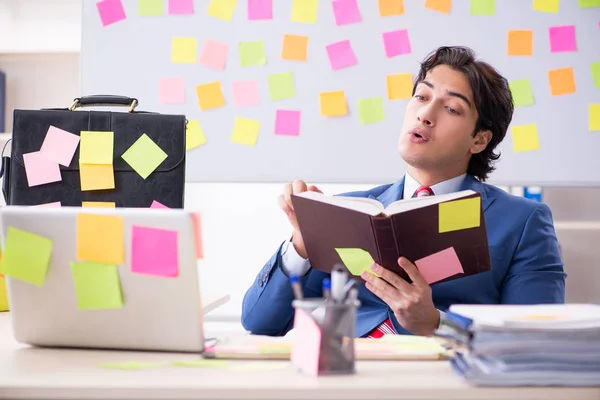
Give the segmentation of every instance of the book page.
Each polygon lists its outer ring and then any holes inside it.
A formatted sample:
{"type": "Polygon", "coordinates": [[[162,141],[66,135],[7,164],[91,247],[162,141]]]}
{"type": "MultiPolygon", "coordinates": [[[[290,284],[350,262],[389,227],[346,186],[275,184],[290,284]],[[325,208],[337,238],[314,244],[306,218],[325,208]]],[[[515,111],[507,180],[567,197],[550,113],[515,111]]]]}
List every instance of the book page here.
{"type": "Polygon", "coordinates": [[[431,205],[440,203],[465,197],[477,193],[471,189],[452,193],[444,195],[437,195],[417,198],[403,199],[390,204],[385,210],[385,215],[392,215],[407,211],[424,207],[431,205]]]}
{"type": "Polygon", "coordinates": [[[378,215],[384,212],[384,207],[380,202],[374,199],[357,197],[333,196],[324,195],[318,192],[306,191],[297,196],[329,204],[335,205],[341,207],[354,210],[360,212],[374,216],[378,215]]]}

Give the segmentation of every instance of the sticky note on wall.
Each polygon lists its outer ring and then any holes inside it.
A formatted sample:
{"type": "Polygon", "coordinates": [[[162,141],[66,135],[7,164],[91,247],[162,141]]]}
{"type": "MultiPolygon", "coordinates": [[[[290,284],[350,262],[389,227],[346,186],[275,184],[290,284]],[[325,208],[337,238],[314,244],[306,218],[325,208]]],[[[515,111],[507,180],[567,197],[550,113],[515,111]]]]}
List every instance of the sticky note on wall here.
{"type": "Polygon", "coordinates": [[[347,104],[344,91],[333,91],[331,92],[324,92],[320,93],[320,105],[321,115],[326,116],[344,116],[348,114],[347,108],[347,104]]]}
{"type": "Polygon", "coordinates": [[[600,131],[600,104],[590,104],[589,107],[589,130],[592,131],[600,131]]]}
{"type": "Polygon", "coordinates": [[[336,70],[352,66],[356,64],[357,60],[352,48],[351,44],[349,40],[346,40],[328,45],[326,48],[331,68],[334,70],[336,70]]]}
{"type": "Polygon", "coordinates": [[[317,20],[318,10],[318,0],[293,0],[292,7],[291,15],[291,19],[293,22],[311,24],[315,24],[317,20]]]}
{"type": "Polygon", "coordinates": [[[211,0],[208,10],[208,14],[216,18],[226,21],[231,21],[235,12],[237,0],[211,0]]]}
{"type": "Polygon", "coordinates": [[[163,0],[138,0],[138,14],[141,16],[163,16],[163,0]]]}
{"type": "Polygon", "coordinates": [[[600,89],[600,61],[591,64],[591,66],[590,66],[593,79],[595,88],[600,89]]]}
{"type": "Polygon", "coordinates": [[[229,46],[225,43],[218,42],[213,40],[206,40],[204,44],[202,52],[199,60],[200,64],[202,64],[213,69],[218,70],[222,70],[225,68],[229,46]]]}
{"type": "Polygon", "coordinates": [[[426,0],[425,3],[425,7],[432,10],[440,12],[445,14],[449,14],[451,10],[452,4],[452,0],[426,0]]]}
{"type": "Polygon", "coordinates": [[[196,86],[196,92],[200,110],[207,110],[216,108],[221,107],[225,105],[225,98],[224,98],[220,82],[218,81],[209,83],[196,86]]]}
{"type": "Polygon", "coordinates": [[[549,36],[551,52],[553,53],[558,52],[572,52],[577,50],[575,25],[568,25],[566,26],[555,26],[549,28],[549,36]]]}
{"type": "Polygon", "coordinates": [[[122,308],[123,302],[122,294],[118,270],[116,265],[105,264],[83,261],[71,262],[71,271],[75,288],[75,292],[78,309],[83,310],[106,309],[115,309],[122,308]]]}
{"type": "Polygon", "coordinates": [[[533,3],[533,10],[538,11],[552,13],[558,13],[559,10],[560,0],[534,0],[533,3]]]}
{"type": "Polygon", "coordinates": [[[248,0],[248,9],[247,14],[248,20],[271,20],[273,16],[273,0],[248,0]]]}
{"type": "Polygon", "coordinates": [[[471,0],[470,5],[470,11],[471,15],[476,16],[494,16],[496,12],[496,0],[471,0]]]}
{"type": "Polygon", "coordinates": [[[233,131],[231,138],[232,142],[248,146],[254,146],[256,145],[259,133],[260,123],[259,121],[245,118],[241,117],[236,117],[234,124],[233,131]]]}
{"type": "Polygon", "coordinates": [[[513,126],[512,130],[513,148],[515,152],[523,152],[539,150],[539,139],[536,124],[527,124],[529,125],[513,126]]]}
{"type": "Polygon", "coordinates": [[[575,93],[576,91],[575,79],[573,69],[572,67],[567,67],[565,68],[556,69],[548,71],[548,75],[551,92],[553,96],[575,93]]]}
{"type": "Polygon", "coordinates": [[[442,233],[472,228],[480,226],[481,219],[481,201],[480,197],[472,197],[474,198],[463,199],[440,203],[438,207],[439,215],[439,233],[442,233]]]}
{"type": "Polygon", "coordinates": [[[410,73],[403,73],[399,74],[395,74],[389,75],[386,78],[388,97],[389,100],[404,99],[408,99],[412,98],[413,82],[412,77],[410,73]]]}
{"type": "Polygon", "coordinates": [[[37,234],[9,226],[7,232],[4,249],[0,263],[0,273],[11,277],[40,287],[44,284],[49,266],[53,245],[52,241],[48,238],[37,234]]]}
{"type": "Polygon", "coordinates": [[[389,58],[394,57],[400,55],[409,54],[412,52],[409,39],[408,33],[409,32],[405,29],[387,32],[382,34],[386,56],[389,58]]]}
{"type": "Polygon", "coordinates": [[[284,73],[272,74],[268,76],[268,81],[270,96],[273,101],[291,98],[295,97],[295,88],[292,74],[293,73],[289,72],[284,73]]]}
{"type": "Polygon", "coordinates": [[[126,15],[124,10],[123,5],[121,0],[104,0],[96,3],[97,9],[101,22],[104,27],[126,19],[126,15]]]}
{"type": "Polygon", "coordinates": [[[108,264],[124,264],[124,242],[123,221],[122,217],[117,216],[83,213],[77,214],[77,259],[83,261],[89,261],[108,264]]]}
{"type": "Polygon", "coordinates": [[[509,81],[509,86],[513,99],[514,107],[530,105],[534,104],[534,100],[533,95],[531,88],[529,79],[520,79],[520,80],[509,81]]]}
{"type": "Polygon", "coordinates": [[[186,150],[190,150],[196,147],[206,144],[207,140],[199,123],[198,120],[192,120],[187,123],[186,128],[186,150]]]}
{"type": "Polygon", "coordinates": [[[358,5],[357,0],[333,0],[332,4],[336,25],[339,26],[361,22],[362,19],[358,5]]]}
{"type": "Polygon", "coordinates": [[[600,0],[578,0],[579,9],[580,8],[587,8],[600,7],[600,0]]]}
{"type": "Polygon", "coordinates": [[[194,14],[194,0],[168,0],[168,10],[170,15],[179,15],[194,14]]]}
{"type": "Polygon", "coordinates": [[[361,124],[370,124],[380,122],[384,120],[385,116],[383,104],[383,101],[381,97],[370,98],[362,99],[358,101],[359,116],[361,124]]]}
{"type": "Polygon", "coordinates": [[[288,34],[284,35],[282,53],[282,59],[286,60],[295,61],[307,61],[308,36],[288,34]]]}
{"type": "Polygon", "coordinates": [[[247,67],[265,65],[266,63],[266,57],[264,41],[257,41],[239,42],[240,61],[242,67],[247,67]]]}
{"type": "Polygon", "coordinates": [[[182,63],[195,64],[197,60],[197,39],[188,37],[172,37],[171,54],[171,63],[182,63]]]}
{"type": "Polygon", "coordinates": [[[300,123],[301,115],[300,111],[294,110],[276,110],[275,133],[276,135],[293,136],[299,136],[300,132],[300,123]]]}
{"type": "Polygon", "coordinates": [[[509,56],[531,56],[533,53],[533,30],[508,30],[508,47],[507,51],[509,56]]]}
{"type": "Polygon", "coordinates": [[[393,16],[400,15],[404,14],[404,4],[403,0],[378,0],[379,12],[380,16],[383,17],[393,16]]]}

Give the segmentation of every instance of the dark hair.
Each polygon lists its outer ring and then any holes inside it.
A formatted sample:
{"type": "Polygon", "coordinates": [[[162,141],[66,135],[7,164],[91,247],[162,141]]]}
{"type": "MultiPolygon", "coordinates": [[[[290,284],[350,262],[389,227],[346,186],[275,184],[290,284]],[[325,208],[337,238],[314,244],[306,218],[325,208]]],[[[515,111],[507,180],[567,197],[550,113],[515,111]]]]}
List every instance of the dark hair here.
{"type": "Polygon", "coordinates": [[[468,81],[472,91],[478,116],[473,136],[483,130],[490,130],[493,135],[486,148],[481,152],[472,156],[469,163],[467,172],[483,182],[494,169],[494,162],[499,159],[500,154],[493,151],[504,138],[512,117],[514,109],[512,95],[507,81],[497,70],[487,63],[477,59],[473,50],[466,47],[440,47],[428,55],[421,64],[420,70],[413,88],[413,96],[419,82],[425,79],[427,72],[439,65],[446,65],[464,74],[468,81]]]}

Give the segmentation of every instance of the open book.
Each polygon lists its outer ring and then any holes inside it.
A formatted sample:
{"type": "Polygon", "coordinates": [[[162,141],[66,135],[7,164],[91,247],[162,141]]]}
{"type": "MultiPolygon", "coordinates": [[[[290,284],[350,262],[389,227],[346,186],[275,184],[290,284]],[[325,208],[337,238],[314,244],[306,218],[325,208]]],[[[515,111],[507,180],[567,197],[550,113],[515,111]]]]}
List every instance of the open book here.
{"type": "Polygon", "coordinates": [[[385,207],[375,199],[326,195],[308,191],[291,197],[310,262],[314,268],[330,273],[336,263],[344,264],[351,274],[357,276],[364,270],[370,271],[370,265],[375,262],[391,270],[410,282],[409,278],[397,262],[400,255],[414,262],[429,284],[491,270],[491,263],[480,194],[474,191],[467,190],[450,194],[400,200],[385,207]]]}

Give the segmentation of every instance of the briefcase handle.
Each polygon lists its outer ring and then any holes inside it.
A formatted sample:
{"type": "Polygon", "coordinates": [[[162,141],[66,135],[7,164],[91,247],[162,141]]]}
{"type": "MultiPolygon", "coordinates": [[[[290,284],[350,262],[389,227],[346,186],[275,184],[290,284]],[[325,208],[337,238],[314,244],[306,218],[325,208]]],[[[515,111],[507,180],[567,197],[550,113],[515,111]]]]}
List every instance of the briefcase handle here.
{"type": "Polygon", "coordinates": [[[69,108],[70,111],[74,111],[76,109],[80,107],[93,106],[129,106],[129,112],[133,112],[138,103],[137,99],[124,96],[110,95],[94,95],[90,96],[86,96],[78,98],[75,98],[72,104],[69,108]]]}

